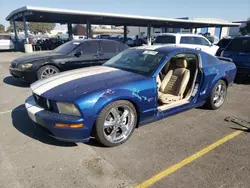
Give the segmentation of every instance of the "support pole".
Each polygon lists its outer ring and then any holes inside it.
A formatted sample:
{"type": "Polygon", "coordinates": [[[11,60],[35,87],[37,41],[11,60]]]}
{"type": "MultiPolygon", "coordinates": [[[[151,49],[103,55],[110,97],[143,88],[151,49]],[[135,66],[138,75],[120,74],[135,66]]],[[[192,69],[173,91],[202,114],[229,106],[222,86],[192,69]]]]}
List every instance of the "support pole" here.
{"type": "Polygon", "coordinates": [[[197,34],[197,29],[196,27],[194,33],[197,34]]]}
{"type": "Polygon", "coordinates": [[[68,28],[68,35],[70,41],[71,39],[72,41],[73,37],[72,24],[70,23],[67,24],[68,28]]]}
{"type": "Polygon", "coordinates": [[[28,33],[28,31],[26,19],[25,15],[23,13],[23,19],[24,31],[26,44],[29,44],[28,33]]]}
{"type": "Polygon", "coordinates": [[[17,22],[13,21],[13,27],[15,35],[15,41],[18,42],[18,37],[16,27],[16,23],[17,22]]]}
{"type": "Polygon", "coordinates": [[[147,45],[151,46],[151,26],[150,23],[147,27],[147,45]]]}
{"type": "Polygon", "coordinates": [[[90,39],[91,37],[91,24],[88,20],[87,22],[87,38],[90,39]]]}
{"type": "Polygon", "coordinates": [[[221,38],[222,32],[222,28],[224,27],[220,27],[219,38],[220,40],[221,38]]]}
{"type": "Polygon", "coordinates": [[[127,39],[127,26],[124,25],[124,43],[126,43],[127,39]]]}

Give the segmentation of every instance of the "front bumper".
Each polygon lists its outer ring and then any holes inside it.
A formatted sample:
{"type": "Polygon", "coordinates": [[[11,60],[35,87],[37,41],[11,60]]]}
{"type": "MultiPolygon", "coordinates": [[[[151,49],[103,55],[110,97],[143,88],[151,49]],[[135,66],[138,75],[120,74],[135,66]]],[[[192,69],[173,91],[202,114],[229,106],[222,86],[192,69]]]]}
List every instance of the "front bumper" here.
{"type": "Polygon", "coordinates": [[[15,68],[10,67],[9,70],[10,74],[15,78],[22,81],[31,83],[36,81],[37,79],[36,71],[35,70],[31,71],[26,71],[15,68]]]}
{"type": "Polygon", "coordinates": [[[90,139],[89,138],[91,131],[85,123],[83,118],[82,117],[78,117],[67,115],[63,115],[61,114],[48,111],[45,110],[36,104],[34,99],[31,95],[25,102],[25,106],[27,110],[29,116],[32,120],[35,123],[47,134],[52,137],[56,139],[61,141],[74,142],[86,142],[90,139]],[[56,127],[55,125],[56,123],[69,124],[77,124],[82,123],[85,125],[81,128],[68,128],[56,127]]]}

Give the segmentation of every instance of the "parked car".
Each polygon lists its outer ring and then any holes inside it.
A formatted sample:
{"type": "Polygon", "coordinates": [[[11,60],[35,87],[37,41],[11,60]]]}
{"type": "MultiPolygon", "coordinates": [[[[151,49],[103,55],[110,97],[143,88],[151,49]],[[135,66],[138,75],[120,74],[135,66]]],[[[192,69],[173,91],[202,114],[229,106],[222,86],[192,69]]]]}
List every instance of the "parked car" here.
{"type": "Polygon", "coordinates": [[[161,45],[165,44],[176,45],[182,47],[190,48],[198,50],[201,50],[214,56],[219,48],[218,46],[212,44],[208,39],[201,35],[193,34],[175,33],[162,33],[164,34],[157,35],[154,41],[153,45],[161,45]]]}
{"type": "Polygon", "coordinates": [[[31,85],[33,95],[26,100],[25,105],[31,119],[50,136],[63,141],[80,142],[85,142],[89,140],[90,136],[94,136],[99,142],[106,146],[116,146],[126,141],[132,134],[134,129],[146,123],[152,122],[183,111],[206,104],[212,109],[217,109],[221,107],[225,100],[227,92],[227,88],[233,83],[236,72],[236,68],[233,62],[228,59],[221,58],[222,60],[201,51],[186,48],[174,47],[151,47],[143,46],[141,47],[131,48],[119,54],[108,61],[102,66],[92,67],[66,72],[37,82],[31,85]]]}
{"type": "Polygon", "coordinates": [[[222,51],[224,50],[227,45],[231,42],[232,38],[231,37],[229,38],[228,36],[227,38],[223,38],[215,45],[219,46],[219,48],[216,53],[216,56],[220,56],[222,51]]]}
{"type": "Polygon", "coordinates": [[[4,34],[0,34],[0,50],[14,50],[14,45],[12,40],[11,35],[4,34]]]}
{"type": "Polygon", "coordinates": [[[222,52],[221,55],[222,57],[231,58],[234,62],[237,68],[237,74],[240,75],[245,76],[249,76],[250,74],[250,36],[243,36],[241,37],[235,37],[226,47],[222,52]]]}
{"type": "Polygon", "coordinates": [[[31,55],[27,55],[16,59],[11,62],[10,72],[13,77],[23,81],[29,82],[33,82],[39,79],[43,79],[63,71],[92,66],[101,65],[114,56],[118,53],[128,48],[126,45],[116,41],[110,40],[102,40],[88,40],[70,41],[60,46],[53,51],[52,52],[42,53],[31,55]]]}

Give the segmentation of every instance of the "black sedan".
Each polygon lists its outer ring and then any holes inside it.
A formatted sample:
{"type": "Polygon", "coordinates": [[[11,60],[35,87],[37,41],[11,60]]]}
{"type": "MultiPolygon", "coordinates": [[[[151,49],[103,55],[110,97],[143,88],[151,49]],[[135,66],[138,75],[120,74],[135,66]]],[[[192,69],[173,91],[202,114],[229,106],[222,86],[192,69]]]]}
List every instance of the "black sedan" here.
{"type": "Polygon", "coordinates": [[[35,54],[23,56],[16,59],[11,62],[10,73],[14,78],[31,83],[39,79],[47,78],[52,75],[63,71],[80,68],[92,66],[100,65],[104,63],[112,57],[124,50],[128,48],[128,46],[124,44],[117,41],[109,40],[104,40],[100,39],[94,40],[88,39],[90,40],[74,41],[70,41],[60,46],[51,52],[35,54]]]}

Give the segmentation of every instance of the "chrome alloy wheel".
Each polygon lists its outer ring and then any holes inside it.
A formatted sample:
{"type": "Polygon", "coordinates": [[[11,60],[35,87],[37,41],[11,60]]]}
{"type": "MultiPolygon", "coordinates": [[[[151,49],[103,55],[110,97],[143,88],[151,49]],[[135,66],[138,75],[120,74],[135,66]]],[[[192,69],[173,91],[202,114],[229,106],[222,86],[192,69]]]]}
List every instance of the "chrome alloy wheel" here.
{"type": "Polygon", "coordinates": [[[41,77],[42,79],[47,78],[53,75],[58,73],[59,72],[55,69],[51,67],[48,67],[44,70],[43,71],[41,74],[41,77]]]}
{"type": "Polygon", "coordinates": [[[215,107],[220,107],[224,102],[226,97],[227,89],[226,85],[222,83],[221,83],[219,84],[218,84],[215,90],[213,100],[215,107]]]}
{"type": "Polygon", "coordinates": [[[127,138],[129,136],[133,129],[135,121],[135,115],[133,111],[129,106],[125,105],[122,106],[114,107],[109,111],[109,112],[105,119],[103,127],[104,135],[108,141],[109,140],[112,143],[117,143],[121,142],[127,138]]]}

